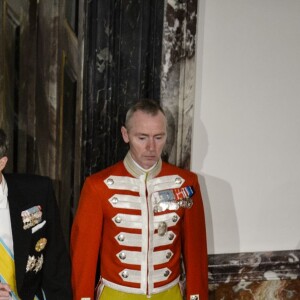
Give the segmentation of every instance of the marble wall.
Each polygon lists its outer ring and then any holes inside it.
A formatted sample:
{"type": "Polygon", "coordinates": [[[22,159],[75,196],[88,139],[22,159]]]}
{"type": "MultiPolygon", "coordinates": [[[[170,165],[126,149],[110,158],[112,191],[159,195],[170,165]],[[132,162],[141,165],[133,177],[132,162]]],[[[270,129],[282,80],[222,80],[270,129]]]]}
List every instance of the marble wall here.
{"type": "Polygon", "coordinates": [[[209,256],[209,299],[224,300],[242,299],[245,300],[295,300],[300,299],[300,250],[292,251],[261,252],[251,253],[221,254],[209,256]]]}
{"type": "Polygon", "coordinates": [[[162,29],[164,10],[164,2],[160,0],[114,1],[109,0],[103,1],[92,0],[88,2],[87,14],[86,67],[85,75],[86,81],[86,90],[83,107],[84,115],[84,137],[85,141],[84,168],[84,174],[86,175],[102,169],[124,158],[128,149],[122,139],[120,129],[123,124],[127,109],[140,98],[151,98],[159,100],[160,94],[160,76],[162,37],[162,29]]]}
{"type": "Polygon", "coordinates": [[[168,0],[166,3],[164,19],[162,55],[161,86],[161,102],[167,114],[169,126],[168,129],[168,138],[166,150],[168,157],[168,161],[181,167],[189,169],[190,165],[191,139],[194,101],[195,79],[195,48],[197,17],[197,0],[181,1],[176,1],[168,0]]]}
{"type": "Polygon", "coordinates": [[[164,154],[164,159],[181,167],[189,169],[194,96],[195,62],[195,48],[197,5],[197,0],[181,1],[160,1],[156,0],[146,1],[94,1],[89,2],[87,17],[88,24],[86,72],[87,86],[84,106],[85,120],[85,175],[89,174],[106,167],[123,158],[127,150],[122,140],[120,129],[128,107],[140,98],[152,98],[160,102],[166,111],[169,123],[167,144],[164,154]]]}

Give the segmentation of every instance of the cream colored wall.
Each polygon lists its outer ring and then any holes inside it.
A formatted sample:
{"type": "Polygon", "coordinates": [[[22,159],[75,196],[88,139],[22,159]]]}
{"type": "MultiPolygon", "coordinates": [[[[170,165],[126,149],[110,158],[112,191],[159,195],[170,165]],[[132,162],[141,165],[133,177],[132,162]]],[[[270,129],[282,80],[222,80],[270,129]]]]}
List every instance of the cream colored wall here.
{"type": "Polygon", "coordinates": [[[300,0],[199,0],[198,21],[197,66],[194,119],[192,145],[192,168],[200,177],[205,204],[209,253],[222,253],[279,250],[300,249],[300,52],[300,0]]]}

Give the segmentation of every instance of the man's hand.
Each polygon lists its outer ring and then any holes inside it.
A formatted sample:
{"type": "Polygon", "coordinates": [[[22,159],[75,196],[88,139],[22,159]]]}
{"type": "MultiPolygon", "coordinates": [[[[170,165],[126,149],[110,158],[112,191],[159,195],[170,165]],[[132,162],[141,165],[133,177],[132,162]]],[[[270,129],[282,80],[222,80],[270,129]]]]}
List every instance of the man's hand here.
{"type": "Polygon", "coordinates": [[[11,294],[11,290],[8,284],[2,283],[0,281],[0,300],[10,300],[12,299],[11,294]]]}

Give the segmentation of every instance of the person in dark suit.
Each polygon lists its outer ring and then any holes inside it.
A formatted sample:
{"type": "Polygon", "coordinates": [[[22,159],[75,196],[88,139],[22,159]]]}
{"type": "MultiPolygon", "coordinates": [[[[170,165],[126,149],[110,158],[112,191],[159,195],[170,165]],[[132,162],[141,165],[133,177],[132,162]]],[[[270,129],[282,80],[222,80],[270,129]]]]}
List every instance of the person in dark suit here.
{"type": "Polygon", "coordinates": [[[70,277],[70,260],[62,233],[58,208],[55,199],[52,183],[49,178],[35,175],[17,174],[2,174],[7,162],[7,139],[4,132],[0,127],[0,299],[45,300],[72,300],[70,277]]]}

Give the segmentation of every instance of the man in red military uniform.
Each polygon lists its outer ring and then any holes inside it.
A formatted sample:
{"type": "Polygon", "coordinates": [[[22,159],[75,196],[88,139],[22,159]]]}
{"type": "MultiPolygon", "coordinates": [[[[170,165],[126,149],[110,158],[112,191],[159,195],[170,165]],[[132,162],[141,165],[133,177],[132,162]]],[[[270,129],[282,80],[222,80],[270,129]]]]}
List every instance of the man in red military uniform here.
{"type": "Polygon", "coordinates": [[[167,132],[167,121],[163,110],[155,101],[144,100],[137,103],[127,112],[125,125],[121,129],[124,142],[129,143],[130,149],[124,160],[87,178],[83,187],[71,234],[72,282],[75,300],[99,299],[104,300],[110,299],[137,300],[150,298],[160,300],[181,300],[184,296],[188,300],[208,300],[208,280],[206,234],[203,205],[197,176],[193,173],[161,161],[161,154],[166,142],[167,132]],[[186,278],[186,289],[180,288],[181,260],[183,262],[186,278]],[[95,297],[95,280],[98,257],[100,257],[100,277],[95,297]]]}

